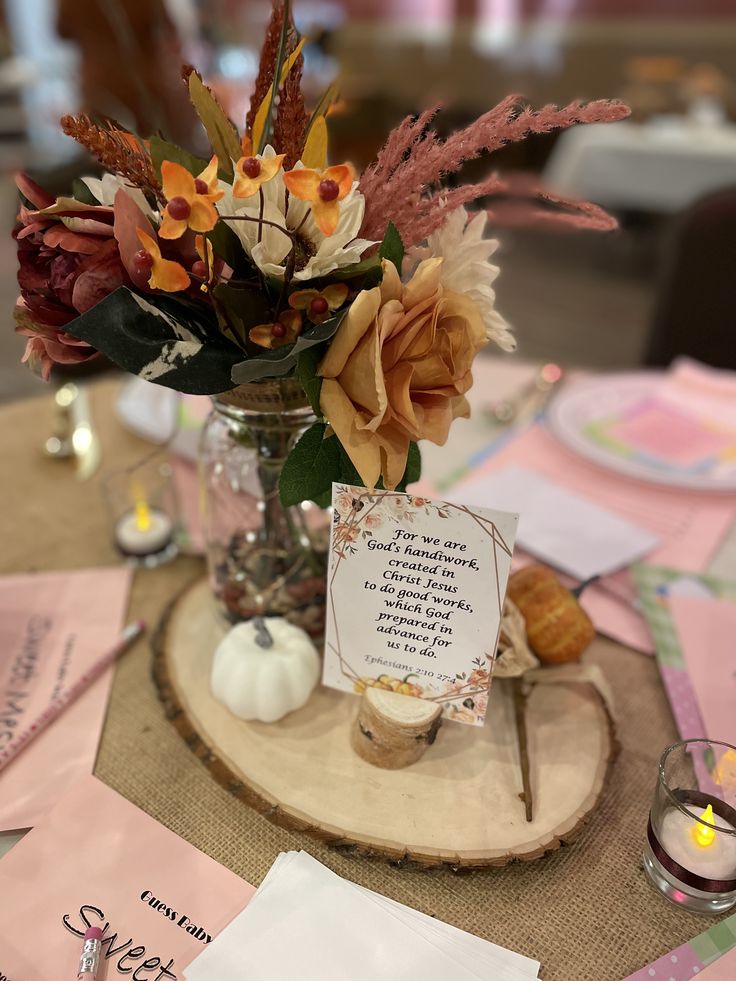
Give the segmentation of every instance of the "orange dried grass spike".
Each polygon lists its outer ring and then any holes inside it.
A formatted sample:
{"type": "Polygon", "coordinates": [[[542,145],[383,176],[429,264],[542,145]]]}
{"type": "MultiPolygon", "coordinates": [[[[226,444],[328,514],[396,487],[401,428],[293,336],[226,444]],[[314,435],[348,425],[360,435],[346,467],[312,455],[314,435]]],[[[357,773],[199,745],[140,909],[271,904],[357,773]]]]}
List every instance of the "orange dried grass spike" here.
{"type": "Polygon", "coordinates": [[[86,114],[64,115],[61,120],[61,127],[65,133],[87,149],[106,169],[128,179],[130,183],[162,201],[162,189],[151,158],[146,149],[134,135],[121,127],[114,120],[103,120],[98,123],[86,114]]]}

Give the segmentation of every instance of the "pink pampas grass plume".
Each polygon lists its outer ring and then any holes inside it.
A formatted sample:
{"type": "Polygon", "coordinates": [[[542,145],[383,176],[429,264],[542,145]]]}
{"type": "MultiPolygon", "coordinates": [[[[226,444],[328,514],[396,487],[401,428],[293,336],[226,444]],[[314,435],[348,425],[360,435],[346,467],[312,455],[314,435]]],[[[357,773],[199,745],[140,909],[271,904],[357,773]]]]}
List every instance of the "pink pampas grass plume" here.
{"type": "MultiPolygon", "coordinates": [[[[441,183],[446,176],[459,172],[466,162],[531,135],[566,129],[577,124],[612,122],[625,118],[630,112],[621,102],[600,100],[585,104],[577,100],[562,108],[550,104],[537,111],[521,105],[519,96],[509,96],[470,125],[441,140],[430,124],[438,110],[430,108],[416,117],[408,117],[393,130],[383,148],[361,178],[360,189],[365,197],[366,207],[361,236],[376,240],[382,239],[389,221],[394,223],[407,247],[419,242],[443,224],[449,208],[455,208],[485,196],[511,190],[512,195],[536,198],[546,206],[530,209],[527,214],[532,222],[601,229],[615,227],[615,221],[595,206],[563,199],[538,187],[530,194],[532,185],[526,180],[526,195],[510,188],[511,180],[493,175],[479,183],[446,190],[441,183]]],[[[519,224],[521,213],[519,208],[503,209],[514,216],[512,223],[519,224]]]]}

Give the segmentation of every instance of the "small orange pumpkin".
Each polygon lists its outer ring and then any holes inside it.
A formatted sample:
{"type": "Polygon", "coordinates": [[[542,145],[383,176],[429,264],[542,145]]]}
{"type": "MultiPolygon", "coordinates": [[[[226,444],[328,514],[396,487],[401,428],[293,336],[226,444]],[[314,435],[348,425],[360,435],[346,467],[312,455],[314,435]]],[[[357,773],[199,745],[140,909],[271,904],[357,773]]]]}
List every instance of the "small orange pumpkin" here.
{"type": "Polygon", "coordinates": [[[595,636],[595,630],[590,619],[580,605],[576,596],[561,583],[550,569],[541,565],[530,565],[516,572],[510,577],[508,585],[508,597],[517,605],[525,619],[528,644],[543,663],[558,664],[578,660],[595,636]]]}

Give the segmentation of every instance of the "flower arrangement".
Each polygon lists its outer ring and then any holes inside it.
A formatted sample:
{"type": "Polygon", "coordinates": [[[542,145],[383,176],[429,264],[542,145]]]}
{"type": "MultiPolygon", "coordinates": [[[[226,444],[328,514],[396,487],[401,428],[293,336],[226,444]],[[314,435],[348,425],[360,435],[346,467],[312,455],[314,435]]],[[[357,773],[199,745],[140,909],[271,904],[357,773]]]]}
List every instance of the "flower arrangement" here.
{"type": "Polygon", "coordinates": [[[532,183],[492,175],[480,182],[447,188],[444,182],[467,162],[534,133],[623,118],[628,110],[621,103],[601,101],[533,111],[512,96],[443,141],[433,128],[434,109],[406,118],[391,134],[373,163],[358,177],[349,163],[328,164],[329,111],[337,95],[332,87],[309,112],[301,94],[302,46],[291,17],[289,0],[275,0],[251,105],[241,133],[194,69],[186,68],[182,76],[211,145],[211,159],[199,159],[158,135],[144,140],[110,120],[96,121],[84,115],[63,117],[62,128],[97,157],[108,172],[76,183],[72,196],[54,199],[24,175],[17,178],[22,199],[16,235],[20,263],[16,329],[28,337],[25,359],[47,379],[53,363],[78,364],[102,353],[126,371],[185,393],[216,394],[268,379],[296,377],[319,419],[298,441],[282,471],[280,489],[284,506],[310,499],[326,504],[333,480],[395,490],[418,476],[418,440],[444,443],[453,420],[467,415],[474,357],[489,340],[508,350],[515,346],[510,329],[496,308],[493,284],[499,269],[489,261],[498,243],[483,237],[490,212],[467,213],[465,206],[488,196],[497,201],[492,217],[507,222],[529,219],[605,230],[615,223],[598,207],[553,196],[532,183]]]}

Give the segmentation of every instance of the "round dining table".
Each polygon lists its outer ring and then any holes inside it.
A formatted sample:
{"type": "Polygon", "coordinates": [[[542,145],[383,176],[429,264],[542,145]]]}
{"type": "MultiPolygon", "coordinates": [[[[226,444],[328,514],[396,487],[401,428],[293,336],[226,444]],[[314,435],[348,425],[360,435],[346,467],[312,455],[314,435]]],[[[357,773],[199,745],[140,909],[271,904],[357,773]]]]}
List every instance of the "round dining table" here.
{"type": "MultiPolygon", "coordinates": [[[[355,854],[350,847],[329,847],[314,837],[278,827],[265,815],[244,805],[213,779],[167,718],[152,677],[152,630],[173,598],[205,572],[202,557],[181,555],[167,565],[135,571],[128,619],[143,618],[151,628],[118,663],[94,774],[159,822],[256,886],[281,851],[304,849],[344,877],[472,933],[540,960],[544,981],[619,981],[706,929],[708,922],[671,905],[651,888],[640,861],[660,755],[678,736],[654,658],[598,635],[584,659],[602,670],[613,694],[618,752],[599,807],[575,840],[534,861],[463,873],[445,869],[425,871],[355,854]]],[[[0,444],[4,464],[1,561],[4,573],[79,569],[122,562],[115,549],[100,486],[106,472],[139,462],[152,446],[125,430],[114,409],[121,379],[109,378],[89,386],[92,417],[101,442],[101,466],[90,479],[79,481],[73,461],[51,460],[40,451],[52,425],[52,393],[0,407],[0,444]]],[[[521,367],[500,358],[473,392],[477,404],[521,379],[521,367]]],[[[488,437],[482,412],[472,422],[456,424],[455,456],[488,437]]],[[[462,790],[438,786],[437,793],[457,792],[455,820],[461,828],[464,810],[462,790]]],[[[429,456],[433,466],[453,453],[441,458],[434,448],[429,456]]]]}

